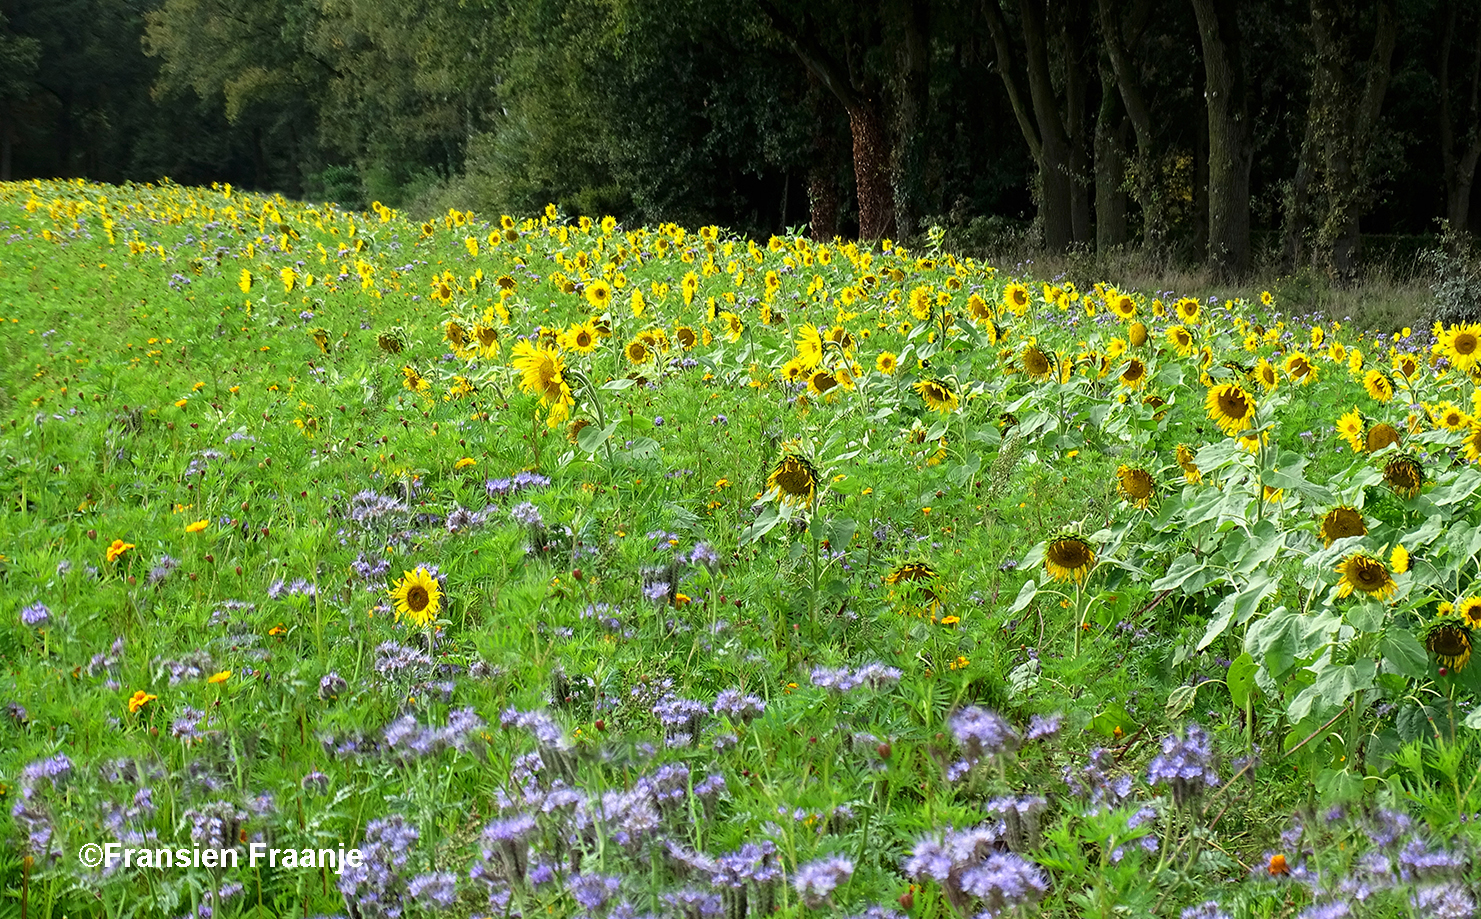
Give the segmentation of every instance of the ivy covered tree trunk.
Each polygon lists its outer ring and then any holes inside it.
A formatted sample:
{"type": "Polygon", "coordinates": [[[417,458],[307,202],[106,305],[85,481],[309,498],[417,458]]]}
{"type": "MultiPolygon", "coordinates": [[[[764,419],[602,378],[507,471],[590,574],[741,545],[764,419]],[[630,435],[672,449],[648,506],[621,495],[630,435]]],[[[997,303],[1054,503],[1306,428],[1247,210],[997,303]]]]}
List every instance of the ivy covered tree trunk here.
{"type": "Polygon", "coordinates": [[[925,215],[927,191],[926,173],[930,76],[930,0],[888,0],[894,32],[896,86],[895,123],[891,176],[896,233],[904,239],[919,233],[925,215]]]}
{"type": "Polygon", "coordinates": [[[1127,242],[1127,195],[1124,187],[1126,163],[1125,141],[1126,125],[1116,91],[1114,75],[1107,60],[1102,59],[1100,68],[1101,88],[1101,102],[1096,122],[1094,156],[1096,205],[1095,210],[1096,250],[1104,253],[1127,242]]]}
{"type": "Polygon", "coordinates": [[[890,179],[890,148],[884,121],[875,102],[865,99],[849,110],[850,124],[853,141],[853,155],[859,211],[860,238],[870,240],[882,239],[894,232],[894,201],[890,179]]]}
{"type": "Polygon", "coordinates": [[[1207,123],[1208,264],[1223,278],[1245,274],[1250,264],[1250,176],[1253,154],[1240,36],[1234,0],[1191,0],[1199,27],[1205,70],[1205,92],[1207,123]]]}

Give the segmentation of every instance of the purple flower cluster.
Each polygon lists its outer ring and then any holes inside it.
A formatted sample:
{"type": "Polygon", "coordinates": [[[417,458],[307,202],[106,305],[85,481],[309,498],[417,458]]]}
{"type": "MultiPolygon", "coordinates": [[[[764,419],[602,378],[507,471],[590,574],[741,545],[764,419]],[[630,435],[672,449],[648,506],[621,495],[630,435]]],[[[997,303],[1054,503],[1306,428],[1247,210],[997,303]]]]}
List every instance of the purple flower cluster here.
{"type": "Polygon", "coordinates": [[[1154,787],[1163,784],[1170,784],[1175,804],[1182,806],[1200,795],[1204,786],[1217,787],[1221,781],[1213,762],[1212,739],[1197,723],[1191,723],[1183,737],[1171,734],[1164,738],[1159,755],[1150,764],[1147,777],[1148,784],[1154,787]]]}
{"type": "Polygon", "coordinates": [[[962,915],[981,909],[988,915],[997,915],[1009,909],[1036,902],[1048,891],[1048,878],[1039,866],[1014,853],[1003,853],[996,850],[1000,833],[995,829],[984,826],[959,832],[948,828],[939,834],[918,840],[911,855],[903,865],[905,875],[916,880],[930,879],[940,884],[950,904],[962,915]]]}
{"type": "Polygon", "coordinates": [[[387,641],[378,646],[375,650],[374,670],[385,679],[410,678],[430,672],[434,665],[432,660],[424,651],[392,641],[387,641]]]}
{"type": "Polygon", "coordinates": [[[371,821],[366,828],[365,837],[360,846],[361,865],[344,867],[337,885],[351,914],[363,917],[394,917],[402,915],[402,904],[409,894],[409,883],[405,876],[410,855],[419,837],[417,829],[397,813],[385,818],[371,821]]]}
{"type": "Polygon", "coordinates": [[[688,699],[673,695],[667,695],[652,707],[653,714],[657,716],[665,731],[666,741],[669,746],[683,746],[697,740],[705,721],[711,713],[711,706],[698,700],[688,699]]]}
{"type": "Polygon", "coordinates": [[[851,877],[855,867],[851,860],[841,857],[831,857],[799,865],[793,880],[795,888],[806,906],[813,909],[820,909],[826,904],[834,891],[851,877]]]}
{"type": "Polygon", "coordinates": [[[726,689],[719,693],[712,709],[715,714],[727,716],[732,722],[747,723],[763,715],[767,704],[758,696],[751,694],[743,695],[739,689],[726,689]]]}
{"type": "Polygon", "coordinates": [[[877,662],[864,665],[856,670],[845,668],[814,668],[810,675],[810,679],[813,685],[839,693],[847,693],[860,688],[879,689],[898,683],[903,673],[898,669],[877,662]]]}
{"type": "Polygon", "coordinates": [[[1117,772],[1114,756],[1111,751],[1104,748],[1098,748],[1089,753],[1089,764],[1078,770],[1068,765],[1063,768],[1062,776],[1071,794],[1087,799],[1091,812],[1098,812],[1103,808],[1117,806],[1131,795],[1133,787],[1133,777],[1123,772],[1117,772]]]}
{"type": "Polygon", "coordinates": [[[948,772],[948,779],[954,781],[964,777],[977,765],[984,760],[990,760],[1010,754],[1016,750],[1020,741],[1018,733],[1008,721],[992,711],[974,705],[960,710],[950,718],[949,725],[958,744],[962,749],[964,758],[951,766],[948,772]]]}
{"type": "Polygon", "coordinates": [[[39,629],[44,628],[49,624],[51,615],[49,608],[39,601],[21,609],[20,618],[23,625],[39,629]]]}
{"type": "Polygon", "coordinates": [[[486,724],[473,708],[460,708],[449,713],[447,723],[444,727],[422,726],[412,714],[403,715],[384,729],[385,748],[399,759],[406,761],[437,754],[445,750],[452,750],[463,753],[482,749],[482,733],[486,724]]]}
{"type": "Polygon", "coordinates": [[[186,811],[183,818],[191,824],[191,840],[197,848],[211,848],[220,849],[233,848],[238,844],[243,823],[247,820],[248,815],[231,801],[219,800],[186,811]]]}
{"type": "Polygon", "coordinates": [[[541,474],[522,470],[511,477],[489,480],[485,484],[485,490],[490,499],[509,497],[528,490],[548,487],[551,482],[549,477],[541,474]]]}

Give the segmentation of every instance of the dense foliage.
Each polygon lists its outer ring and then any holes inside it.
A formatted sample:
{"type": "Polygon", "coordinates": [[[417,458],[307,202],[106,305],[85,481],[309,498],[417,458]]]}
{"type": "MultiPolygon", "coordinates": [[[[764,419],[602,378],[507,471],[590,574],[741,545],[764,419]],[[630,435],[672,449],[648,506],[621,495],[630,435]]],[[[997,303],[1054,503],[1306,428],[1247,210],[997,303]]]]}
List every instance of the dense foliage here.
{"type": "Polygon", "coordinates": [[[532,213],[552,199],[570,212],[612,213],[629,222],[715,223],[758,237],[805,225],[822,241],[837,235],[914,240],[931,224],[946,226],[956,247],[1036,241],[1051,249],[1138,247],[1159,261],[1172,255],[1239,272],[1259,249],[1292,266],[1313,265],[1347,281],[1358,268],[1360,233],[1433,234],[1441,217],[1460,234],[1473,227],[1475,170],[1481,154],[1481,7],[1473,0],[1395,0],[1216,3],[1212,0],[872,0],[866,4],[833,0],[464,0],[0,0],[0,177],[84,176],[104,180],[219,181],[366,208],[373,201],[435,214],[452,207],[532,213]]]}
{"type": "Polygon", "coordinates": [[[0,185],[0,498],[0,706],[0,892],[29,916],[850,915],[1473,916],[1477,905],[1481,595],[1481,399],[1477,325],[1376,332],[1317,317],[1280,317],[1279,302],[1198,300],[1067,279],[1044,284],[935,251],[777,236],[763,246],[710,227],[626,227],[614,219],[446,214],[424,221],[218,189],[30,182],[0,185]],[[84,846],[363,849],[367,862],[351,869],[84,867],[84,846]]]}

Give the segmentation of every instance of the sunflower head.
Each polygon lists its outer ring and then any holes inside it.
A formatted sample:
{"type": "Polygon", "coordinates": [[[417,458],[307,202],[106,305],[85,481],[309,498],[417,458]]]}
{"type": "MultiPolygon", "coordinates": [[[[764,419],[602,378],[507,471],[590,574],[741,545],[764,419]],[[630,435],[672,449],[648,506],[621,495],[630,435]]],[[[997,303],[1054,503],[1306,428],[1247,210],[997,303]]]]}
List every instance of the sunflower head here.
{"type": "Polygon", "coordinates": [[[1256,404],[1251,395],[1238,385],[1225,383],[1211,388],[1206,399],[1206,408],[1210,418],[1229,436],[1236,436],[1247,427],[1255,413],[1256,404]]]}
{"type": "Polygon", "coordinates": [[[1042,350],[1035,346],[1029,346],[1024,352],[1021,360],[1023,369],[1032,379],[1041,380],[1049,376],[1052,369],[1051,359],[1042,350]]]}
{"type": "Polygon", "coordinates": [[[956,409],[959,403],[959,397],[947,382],[935,379],[918,381],[913,387],[925,402],[929,409],[943,415],[948,414],[956,409]]]}
{"type": "Polygon", "coordinates": [[[390,590],[390,596],[395,602],[395,610],[398,618],[405,618],[417,627],[427,627],[435,620],[440,609],[442,594],[437,578],[424,566],[420,566],[414,571],[406,571],[390,590]]]}
{"type": "Polygon", "coordinates": [[[1385,483],[1397,493],[1407,498],[1413,498],[1419,493],[1427,478],[1423,465],[1417,456],[1412,453],[1406,452],[1393,455],[1384,463],[1383,476],[1385,483]]]}
{"type": "Polygon", "coordinates": [[[1133,322],[1128,330],[1128,340],[1133,347],[1141,347],[1145,345],[1148,339],[1148,330],[1145,324],[1140,322],[1133,322]]]}
{"type": "Polygon", "coordinates": [[[1441,351],[1453,366],[1462,371],[1469,371],[1481,358],[1481,323],[1469,323],[1460,325],[1452,325],[1441,333],[1438,344],[1441,351]]]}
{"type": "Polygon", "coordinates": [[[1432,621],[1425,630],[1424,643],[1426,650],[1435,657],[1438,665],[1459,672],[1468,664],[1472,649],[1472,628],[1461,618],[1451,615],[1443,615],[1432,621]]]}
{"type": "Polygon", "coordinates": [[[1093,546],[1077,533],[1064,532],[1050,540],[1045,549],[1044,565],[1049,575],[1058,581],[1082,581],[1089,573],[1096,563],[1097,557],[1093,546]]]}
{"type": "Polygon", "coordinates": [[[1481,628],[1481,596],[1469,596],[1458,601],[1454,608],[1456,613],[1465,623],[1470,628],[1481,628]]]}
{"type": "Polygon", "coordinates": [[[1368,531],[1361,513],[1349,506],[1339,506],[1327,512],[1322,519],[1320,533],[1325,545],[1329,547],[1337,540],[1354,536],[1365,536],[1368,531]]]}
{"type": "Polygon", "coordinates": [[[649,345],[640,338],[635,338],[626,345],[624,352],[629,362],[635,365],[642,365],[651,359],[652,353],[649,345]]]}
{"type": "Polygon", "coordinates": [[[1366,452],[1370,454],[1378,452],[1391,445],[1396,445],[1400,443],[1400,436],[1397,430],[1390,424],[1382,422],[1370,427],[1365,435],[1364,444],[1366,452]]]}
{"type": "Polygon", "coordinates": [[[779,460],[768,477],[767,484],[769,488],[777,493],[781,503],[810,506],[817,495],[819,475],[816,469],[807,458],[796,453],[788,452],[779,460]]]}
{"type": "Polygon", "coordinates": [[[894,353],[886,351],[879,354],[876,359],[875,365],[877,370],[884,375],[889,376],[894,374],[898,366],[898,359],[894,353]]]}
{"type": "Polygon", "coordinates": [[[1117,489],[1122,498],[1139,508],[1147,509],[1156,496],[1156,485],[1153,476],[1145,468],[1123,464],[1118,467],[1117,474],[1118,482],[1117,489]]]}
{"type": "Polygon", "coordinates": [[[808,378],[808,388],[814,395],[821,396],[828,393],[839,385],[839,379],[827,370],[819,368],[811,373],[808,378]]]}
{"type": "Polygon", "coordinates": [[[1357,551],[1346,556],[1336,569],[1341,575],[1338,588],[1338,597],[1347,597],[1355,592],[1360,592],[1376,599],[1383,600],[1394,592],[1397,586],[1385,564],[1379,559],[1363,551],[1357,551]]]}
{"type": "Polygon", "coordinates": [[[1127,362],[1118,378],[1120,385],[1133,389],[1139,389],[1145,384],[1148,372],[1146,364],[1138,358],[1133,358],[1127,362]]]}

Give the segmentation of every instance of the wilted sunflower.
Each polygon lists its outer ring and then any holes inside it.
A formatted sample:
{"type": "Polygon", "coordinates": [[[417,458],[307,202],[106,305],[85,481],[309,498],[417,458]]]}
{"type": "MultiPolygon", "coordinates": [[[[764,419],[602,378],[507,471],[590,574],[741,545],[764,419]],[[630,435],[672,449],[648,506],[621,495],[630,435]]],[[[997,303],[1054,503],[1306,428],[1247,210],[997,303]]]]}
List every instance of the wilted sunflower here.
{"type": "Polygon", "coordinates": [[[1453,325],[1444,330],[1439,337],[1438,345],[1451,364],[1462,372],[1468,372],[1481,358],[1481,323],[1467,323],[1460,325],[1453,325]]]}
{"type": "Polygon", "coordinates": [[[1372,368],[1366,374],[1364,380],[1364,388],[1371,397],[1381,402],[1387,402],[1392,399],[1394,392],[1393,384],[1384,373],[1376,368],[1372,368]]]}
{"type": "Polygon", "coordinates": [[[581,431],[592,424],[591,420],[584,418],[577,418],[567,426],[566,437],[569,443],[575,444],[578,442],[581,431]]]}
{"type": "Polygon", "coordinates": [[[1148,509],[1155,496],[1156,489],[1154,477],[1144,468],[1122,464],[1117,469],[1118,484],[1117,491],[1127,501],[1142,509],[1148,509]]]}
{"type": "Polygon", "coordinates": [[[1472,650],[1472,635],[1471,630],[1464,621],[1450,616],[1442,616],[1432,621],[1426,629],[1424,637],[1424,644],[1427,651],[1435,657],[1438,665],[1454,671],[1464,670],[1470,659],[1472,650]]]}
{"type": "Polygon", "coordinates": [[[1185,477],[1185,481],[1190,484],[1199,484],[1202,480],[1202,475],[1195,461],[1196,454],[1192,447],[1186,444],[1179,444],[1176,449],[1176,459],[1185,477]]]}
{"type": "Polygon", "coordinates": [[[1375,453],[1391,445],[1399,444],[1401,440],[1399,433],[1393,426],[1387,423],[1381,422],[1369,428],[1365,437],[1365,451],[1370,454],[1375,453]]]}
{"type": "Polygon", "coordinates": [[[768,488],[777,491],[780,502],[810,506],[816,496],[819,477],[816,469],[808,459],[796,453],[787,453],[778,462],[770,474],[767,481],[768,488]]]}
{"type": "Polygon", "coordinates": [[[932,586],[940,575],[928,564],[921,562],[913,562],[900,565],[891,571],[883,580],[889,586],[907,590],[914,598],[934,605],[939,600],[939,596],[932,586]]]}
{"type": "Polygon", "coordinates": [[[1077,534],[1071,533],[1063,533],[1050,541],[1046,547],[1044,562],[1045,567],[1050,576],[1059,581],[1080,581],[1084,579],[1096,563],[1096,554],[1091,544],[1077,534]]]}
{"type": "Polygon", "coordinates": [[[1132,358],[1125,366],[1118,378],[1120,385],[1133,389],[1139,389],[1145,384],[1147,376],[1147,367],[1139,358],[1132,358]]]}
{"type": "Polygon", "coordinates": [[[1363,551],[1359,551],[1347,555],[1335,570],[1342,575],[1338,587],[1338,597],[1348,597],[1356,590],[1379,600],[1383,600],[1395,591],[1397,586],[1388,569],[1381,560],[1363,551]]]}
{"type": "Polygon", "coordinates": [[[1254,416],[1256,404],[1250,394],[1237,384],[1221,384],[1210,389],[1206,401],[1206,408],[1210,418],[1229,436],[1235,436],[1245,429],[1254,416]]]}
{"type": "Polygon", "coordinates": [[[419,567],[413,572],[408,570],[389,592],[395,603],[395,609],[398,619],[404,617],[417,627],[426,627],[435,620],[440,609],[441,593],[437,580],[426,567],[419,567]]]}
{"type": "Polygon", "coordinates": [[[1349,506],[1339,506],[1327,512],[1322,519],[1319,531],[1325,545],[1329,547],[1337,540],[1350,537],[1367,535],[1368,530],[1360,512],[1349,506]]]}
{"type": "Polygon", "coordinates": [[[450,320],[446,323],[444,337],[455,354],[461,357],[466,352],[469,338],[467,330],[458,320],[450,320]]]}
{"type": "Polygon", "coordinates": [[[485,321],[475,322],[473,329],[473,339],[476,345],[478,355],[486,359],[490,359],[496,356],[500,347],[500,341],[497,329],[491,322],[485,321]]]}
{"type": "Polygon", "coordinates": [[[1422,464],[1417,456],[1411,453],[1398,453],[1388,459],[1383,468],[1383,477],[1386,484],[1397,493],[1407,498],[1414,498],[1420,491],[1427,478],[1422,464]]]}
{"type": "Polygon", "coordinates": [[[1021,361],[1025,373],[1035,380],[1041,380],[1047,378],[1051,372],[1053,366],[1048,356],[1036,346],[1029,346],[1023,354],[1021,361]]]}
{"type": "Polygon", "coordinates": [[[946,381],[930,379],[917,382],[913,387],[926,403],[928,409],[944,415],[953,411],[958,407],[959,398],[946,381]]]}
{"type": "Polygon", "coordinates": [[[377,339],[377,346],[384,352],[390,354],[395,354],[400,353],[404,346],[400,333],[393,331],[389,331],[378,334],[377,339]]]}

